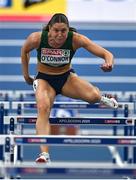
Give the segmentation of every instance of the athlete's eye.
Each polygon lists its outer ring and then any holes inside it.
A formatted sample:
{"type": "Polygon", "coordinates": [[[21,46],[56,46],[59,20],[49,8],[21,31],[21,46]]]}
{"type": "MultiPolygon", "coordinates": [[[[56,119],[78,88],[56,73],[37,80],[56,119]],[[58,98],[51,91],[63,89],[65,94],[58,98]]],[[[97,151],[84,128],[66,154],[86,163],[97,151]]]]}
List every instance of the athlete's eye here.
{"type": "Polygon", "coordinates": [[[57,33],[60,31],[56,29],[54,31],[57,33]]]}
{"type": "Polygon", "coordinates": [[[64,33],[68,30],[65,29],[62,29],[61,32],[64,33]]]}
{"type": "Polygon", "coordinates": [[[64,33],[68,30],[65,28],[63,29],[54,29],[55,34],[56,33],[60,32],[63,33],[64,33]]]}

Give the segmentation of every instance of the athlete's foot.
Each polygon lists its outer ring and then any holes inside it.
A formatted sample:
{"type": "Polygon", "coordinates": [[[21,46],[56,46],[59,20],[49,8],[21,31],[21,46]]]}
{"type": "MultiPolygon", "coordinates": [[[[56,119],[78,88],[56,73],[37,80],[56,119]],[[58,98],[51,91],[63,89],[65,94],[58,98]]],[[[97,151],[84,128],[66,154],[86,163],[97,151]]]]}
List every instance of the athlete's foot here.
{"type": "Polygon", "coordinates": [[[107,106],[111,108],[117,109],[118,107],[118,103],[115,99],[115,98],[112,97],[102,96],[100,103],[102,103],[107,106]]]}
{"type": "Polygon", "coordinates": [[[50,157],[48,153],[44,152],[43,151],[40,155],[39,153],[39,157],[34,161],[37,163],[49,163],[50,161],[50,157]]]}

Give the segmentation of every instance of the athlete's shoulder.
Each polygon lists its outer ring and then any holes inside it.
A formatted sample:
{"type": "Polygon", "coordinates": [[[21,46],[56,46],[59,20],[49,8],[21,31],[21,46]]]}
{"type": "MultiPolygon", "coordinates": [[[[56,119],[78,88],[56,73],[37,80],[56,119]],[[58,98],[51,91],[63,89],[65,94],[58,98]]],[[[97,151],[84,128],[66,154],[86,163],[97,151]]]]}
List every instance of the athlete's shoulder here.
{"type": "Polygon", "coordinates": [[[30,34],[27,38],[26,42],[33,45],[33,47],[37,48],[37,46],[38,48],[40,43],[41,37],[41,32],[34,32],[30,34]]]}
{"type": "Polygon", "coordinates": [[[23,45],[23,48],[32,49],[37,49],[39,47],[41,34],[40,32],[34,32],[30,34],[26,39],[23,45]]]}
{"type": "Polygon", "coordinates": [[[86,40],[86,36],[83,35],[79,33],[75,32],[73,34],[73,45],[74,45],[76,49],[82,47],[83,46],[83,42],[86,40]]]}
{"type": "Polygon", "coordinates": [[[29,40],[34,41],[39,41],[41,37],[41,32],[35,32],[31,33],[28,37],[29,40]]]}

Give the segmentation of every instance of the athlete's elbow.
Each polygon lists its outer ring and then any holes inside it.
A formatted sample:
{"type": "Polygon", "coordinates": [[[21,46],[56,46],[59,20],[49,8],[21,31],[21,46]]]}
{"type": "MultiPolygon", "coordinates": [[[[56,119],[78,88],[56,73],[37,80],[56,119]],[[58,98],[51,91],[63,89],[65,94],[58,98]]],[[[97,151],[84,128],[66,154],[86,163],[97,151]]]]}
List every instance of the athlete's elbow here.
{"type": "Polygon", "coordinates": [[[113,65],[114,63],[114,56],[110,51],[106,51],[102,56],[102,58],[106,60],[106,59],[111,61],[113,65]]]}

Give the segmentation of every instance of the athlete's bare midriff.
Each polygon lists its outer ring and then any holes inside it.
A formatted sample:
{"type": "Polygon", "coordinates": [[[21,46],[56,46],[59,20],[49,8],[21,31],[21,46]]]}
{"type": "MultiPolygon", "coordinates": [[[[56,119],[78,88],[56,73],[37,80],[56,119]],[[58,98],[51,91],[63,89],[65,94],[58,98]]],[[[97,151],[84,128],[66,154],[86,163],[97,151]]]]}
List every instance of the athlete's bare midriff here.
{"type": "Polygon", "coordinates": [[[62,67],[52,67],[45,65],[44,65],[39,62],[38,61],[37,68],[38,72],[44,73],[47,74],[56,74],[56,75],[65,73],[66,72],[71,69],[71,65],[69,64],[62,67]]]}

